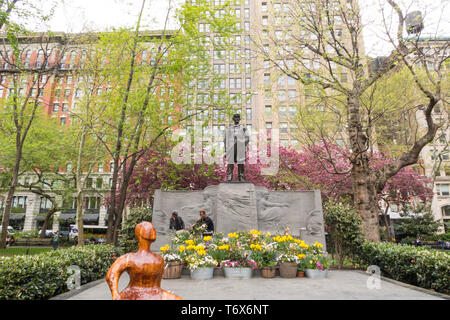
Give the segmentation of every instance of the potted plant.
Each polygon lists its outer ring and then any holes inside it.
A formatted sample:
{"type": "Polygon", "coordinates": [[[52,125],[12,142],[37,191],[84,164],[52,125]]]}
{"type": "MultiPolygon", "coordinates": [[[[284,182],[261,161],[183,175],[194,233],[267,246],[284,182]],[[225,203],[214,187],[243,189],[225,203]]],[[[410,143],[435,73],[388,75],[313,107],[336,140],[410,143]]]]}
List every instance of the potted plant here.
{"type": "Polygon", "coordinates": [[[244,247],[240,245],[238,241],[235,242],[230,242],[228,254],[228,259],[221,262],[220,266],[223,268],[225,277],[231,279],[247,279],[251,278],[253,270],[259,266],[254,260],[250,258],[248,251],[244,250],[244,247]]]}
{"type": "Polygon", "coordinates": [[[212,279],[214,271],[214,267],[217,265],[217,261],[210,256],[203,252],[197,252],[186,257],[187,266],[191,273],[191,278],[194,279],[199,280],[212,279]]]}
{"type": "Polygon", "coordinates": [[[182,270],[184,265],[184,254],[185,250],[183,245],[179,247],[177,252],[171,250],[169,244],[164,247],[160,248],[162,254],[161,254],[165,262],[164,272],[163,275],[163,279],[177,279],[181,277],[182,270]]]}
{"type": "Polygon", "coordinates": [[[305,271],[307,266],[306,265],[306,255],[304,254],[298,254],[297,256],[299,259],[297,269],[297,277],[304,277],[305,275],[305,271]]]}
{"type": "Polygon", "coordinates": [[[221,266],[223,268],[225,277],[229,279],[251,279],[253,270],[257,268],[258,264],[254,260],[250,259],[245,259],[240,261],[236,261],[228,260],[222,261],[221,266]]]}
{"type": "Polygon", "coordinates": [[[329,260],[326,254],[325,254],[320,253],[315,255],[311,256],[306,259],[307,264],[306,275],[308,278],[319,279],[325,278],[327,275],[327,271],[329,264],[329,260]]]}
{"type": "Polygon", "coordinates": [[[295,254],[283,253],[278,257],[278,261],[280,265],[280,276],[284,278],[295,278],[297,275],[297,270],[298,258],[295,254]]]}
{"type": "Polygon", "coordinates": [[[271,278],[275,277],[277,264],[276,256],[277,256],[275,251],[271,250],[266,250],[261,253],[261,263],[260,261],[261,273],[262,277],[267,278],[271,278]]]}

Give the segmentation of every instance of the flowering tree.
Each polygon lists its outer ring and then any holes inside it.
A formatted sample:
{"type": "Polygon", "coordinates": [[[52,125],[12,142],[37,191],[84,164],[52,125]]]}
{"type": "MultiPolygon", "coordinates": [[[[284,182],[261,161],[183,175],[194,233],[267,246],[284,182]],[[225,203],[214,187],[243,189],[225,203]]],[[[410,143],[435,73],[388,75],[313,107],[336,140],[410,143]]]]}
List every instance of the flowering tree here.
{"type": "MultiPolygon", "coordinates": [[[[271,190],[303,190],[320,189],[324,198],[351,198],[353,194],[351,183],[351,166],[348,156],[349,150],[329,143],[323,143],[312,148],[308,147],[300,151],[290,148],[280,147],[280,165],[278,173],[272,176],[261,175],[262,163],[246,164],[246,180],[260,186],[264,186],[271,190]],[[331,163],[321,159],[330,156],[336,160],[331,163]]],[[[170,148],[166,142],[146,153],[138,164],[131,179],[127,201],[130,206],[140,206],[148,202],[156,189],[177,190],[201,190],[210,185],[214,185],[226,180],[226,171],[225,166],[200,164],[185,164],[177,165],[172,162],[167,152],[170,148]]],[[[388,205],[392,201],[408,202],[415,198],[426,201],[432,198],[432,190],[426,185],[431,181],[424,178],[410,167],[405,167],[389,180],[382,192],[377,194],[378,203],[383,201],[388,205]]],[[[389,157],[375,152],[369,164],[375,169],[383,166],[392,161],[389,157]]],[[[385,212],[385,225],[388,226],[387,212],[385,212]]]]}

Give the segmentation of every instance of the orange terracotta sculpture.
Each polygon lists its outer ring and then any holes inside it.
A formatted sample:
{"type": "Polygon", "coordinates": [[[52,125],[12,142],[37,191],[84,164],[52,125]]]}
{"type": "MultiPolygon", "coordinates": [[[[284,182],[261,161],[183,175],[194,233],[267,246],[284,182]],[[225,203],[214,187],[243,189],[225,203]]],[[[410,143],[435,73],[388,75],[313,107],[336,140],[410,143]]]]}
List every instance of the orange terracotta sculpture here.
{"type": "Polygon", "coordinates": [[[136,226],[135,233],[139,243],[139,248],[137,252],[133,253],[129,253],[119,257],[111,266],[106,276],[106,280],[111,291],[113,300],[181,300],[183,299],[167,291],[163,290],[160,286],[164,268],[164,260],[160,255],[153,253],[150,249],[151,243],[156,240],[156,231],[151,222],[142,222],[136,226]],[[118,286],[120,275],[127,270],[130,277],[130,281],[127,287],[123,291],[119,293],[118,286]]]}

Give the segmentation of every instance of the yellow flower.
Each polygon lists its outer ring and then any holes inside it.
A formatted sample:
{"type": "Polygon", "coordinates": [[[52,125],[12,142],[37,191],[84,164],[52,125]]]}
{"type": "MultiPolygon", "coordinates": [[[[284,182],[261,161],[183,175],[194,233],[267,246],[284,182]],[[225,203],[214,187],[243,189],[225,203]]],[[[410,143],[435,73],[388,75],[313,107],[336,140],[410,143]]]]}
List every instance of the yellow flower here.
{"type": "Polygon", "coordinates": [[[231,233],[230,234],[229,232],[228,237],[233,238],[238,238],[239,237],[237,233],[235,232],[231,233]]]}
{"type": "Polygon", "coordinates": [[[211,240],[213,238],[210,236],[206,236],[202,239],[205,241],[206,241],[206,242],[211,240]]]}
{"type": "Polygon", "coordinates": [[[257,236],[261,234],[261,232],[257,230],[253,229],[248,232],[252,235],[257,235],[257,236]]]}
{"type": "Polygon", "coordinates": [[[186,250],[191,250],[197,248],[193,245],[188,245],[186,248],[186,250]]]}
{"type": "Polygon", "coordinates": [[[163,247],[160,247],[160,251],[163,252],[169,251],[170,250],[170,246],[168,245],[167,245],[163,247]]]}
{"type": "Polygon", "coordinates": [[[252,244],[251,243],[250,248],[253,249],[261,251],[262,249],[261,245],[257,244],[252,244]]]}
{"type": "Polygon", "coordinates": [[[229,245],[221,245],[223,246],[219,246],[219,250],[229,250],[229,245]]]}
{"type": "Polygon", "coordinates": [[[306,257],[306,255],[304,254],[299,254],[296,256],[300,259],[302,259],[306,257]]]}
{"type": "Polygon", "coordinates": [[[185,244],[190,245],[194,245],[195,244],[194,240],[190,239],[188,240],[187,241],[186,239],[185,244]]]}
{"type": "Polygon", "coordinates": [[[196,251],[200,251],[205,249],[204,246],[200,245],[197,245],[195,248],[196,251]]]}
{"type": "Polygon", "coordinates": [[[180,245],[178,249],[179,251],[180,252],[184,252],[186,248],[184,247],[186,246],[181,245],[181,247],[180,245]]]}

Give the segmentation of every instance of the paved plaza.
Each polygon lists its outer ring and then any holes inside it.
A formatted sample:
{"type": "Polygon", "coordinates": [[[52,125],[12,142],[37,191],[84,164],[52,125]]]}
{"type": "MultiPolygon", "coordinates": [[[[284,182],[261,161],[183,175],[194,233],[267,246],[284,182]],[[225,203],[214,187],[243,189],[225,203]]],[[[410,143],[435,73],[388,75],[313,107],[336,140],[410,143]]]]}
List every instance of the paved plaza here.
{"type": "MultiPolygon", "coordinates": [[[[258,276],[248,280],[237,280],[227,279],[222,276],[216,276],[212,279],[201,281],[191,279],[189,275],[184,275],[179,279],[168,279],[162,281],[162,288],[173,292],[186,300],[302,300],[306,299],[355,300],[378,300],[385,299],[389,300],[404,299],[412,300],[421,299],[431,300],[448,299],[446,295],[433,294],[429,291],[382,278],[380,289],[368,289],[367,284],[368,274],[358,271],[346,271],[330,270],[326,279],[293,278],[289,279],[279,277],[268,279],[262,278],[258,276]]],[[[99,280],[93,284],[89,284],[78,291],[61,295],[53,299],[78,300],[111,300],[111,295],[105,280],[99,280]]],[[[129,278],[125,272],[120,279],[119,287],[120,291],[127,285],[129,278]]]]}

